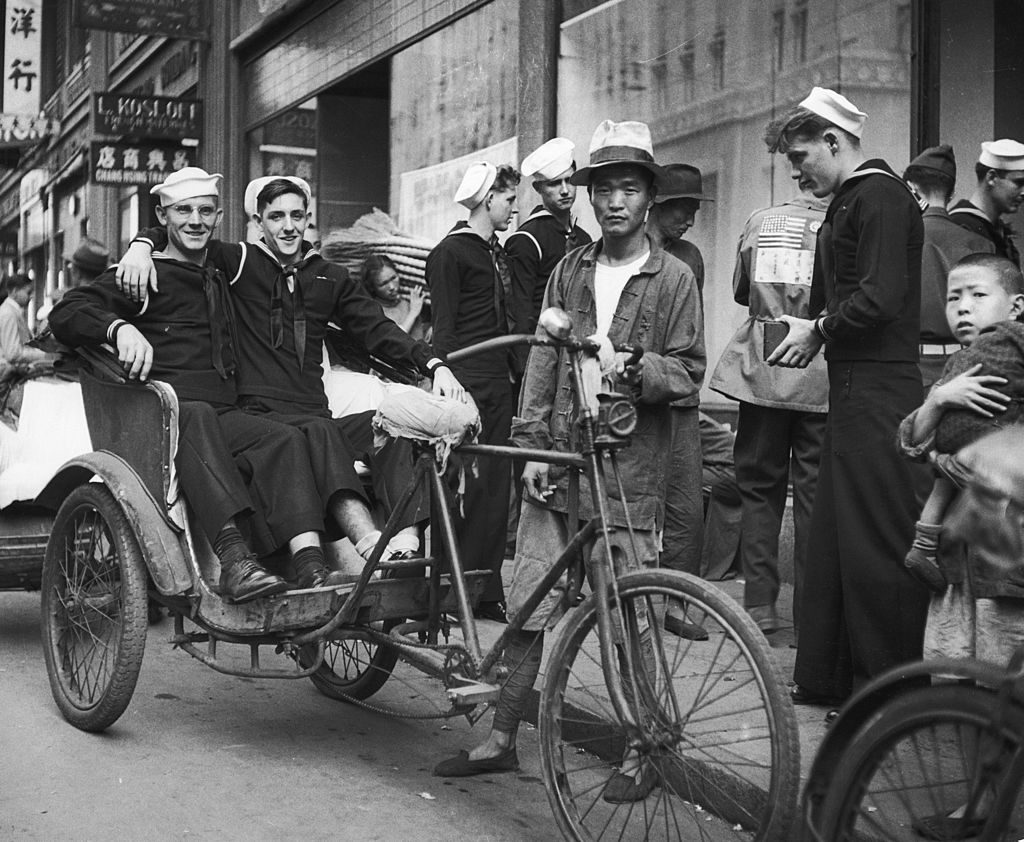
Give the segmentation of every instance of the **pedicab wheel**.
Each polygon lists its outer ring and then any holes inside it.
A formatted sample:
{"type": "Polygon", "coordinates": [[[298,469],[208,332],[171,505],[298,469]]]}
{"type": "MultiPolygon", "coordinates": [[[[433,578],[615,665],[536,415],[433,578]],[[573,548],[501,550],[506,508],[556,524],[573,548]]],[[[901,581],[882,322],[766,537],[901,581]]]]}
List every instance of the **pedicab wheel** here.
{"type": "MultiPolygon", "coordinates": [[[[364,700],[376,693],[387,681],[398,659],[398,650],[392,647],[353,637],[326,642],[323,664],[309,677],[317,689],[327,697],[340,701],[364,700]]],[[[378,630],[388,632],[399,621],[373,624],[378,630]]],[[[305,648],[300,655],[300,663],[308,664],[313,650],[305,648]]]]}
{"type": "Polygon", "coordinates": [[[43,570],[41,596],[45,660],[52,694],[63,716],[74,726],[85,731],[102,731],[121,717],[132,697],[142,663],[147,630],[147,576],[140,549],[125,514],[106,487],[91,482],[72,490],[58,511],[46,549],[43,570]]]}
{"type": "Polygon", "coordinates": [[[939,685],[906,692],[879,709],[854,735],[837,768],[820,813],[821,838],[841,842],[864,839],[889,840],[956,839],[1018,840],[1024,817],[1020,773],[1024,743],[1024,708],[1012,702],[1003,707],[997,694],[977,686],[939,685]],[[973,801],[981,808],[956,825],[941,821],[973,801]],[[1017,772],[1012,765],[1016,756],[1017,772]]]}
{"type": "Polygon", "coordinates": [[[629,771],[640,765],[638,799],[619,803],[625,778],[614,769],[627,756],[627,737],[612,705],[602,671],[595,594],[571,613],[553,646],[540,697],[540,732],[542,767],[549,799],[562,834],[569,839],[747,839],[790,841],[799,783],[799,747],[794,711],[763,634],[734,600],[695,577],[665,569],[629,573],[617,579],[622,608],[617,676],[642,736],[630,750],[629,771]],[[707,629],[709,639],[695,642],[668,632],[661,625],[665,608],[707,629]]]}

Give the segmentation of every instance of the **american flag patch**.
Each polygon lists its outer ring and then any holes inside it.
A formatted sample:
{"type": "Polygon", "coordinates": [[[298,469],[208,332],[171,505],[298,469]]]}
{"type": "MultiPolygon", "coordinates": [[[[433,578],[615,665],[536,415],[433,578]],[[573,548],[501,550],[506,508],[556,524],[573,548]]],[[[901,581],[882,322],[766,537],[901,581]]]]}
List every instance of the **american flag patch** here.
{"type": "Polygon", "coordinates": [[[768,215],[762,221],[758,239],[758,248],[793,248],[798,249],[803,247],[805,226],[807,221],[803,218],[784,215],[768,215]]]}

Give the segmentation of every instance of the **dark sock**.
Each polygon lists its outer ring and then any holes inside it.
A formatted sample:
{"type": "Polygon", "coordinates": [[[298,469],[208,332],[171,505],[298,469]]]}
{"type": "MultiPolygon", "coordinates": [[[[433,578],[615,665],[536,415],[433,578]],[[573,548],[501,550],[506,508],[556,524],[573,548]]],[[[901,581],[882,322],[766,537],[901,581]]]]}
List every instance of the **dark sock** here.
{"type": "Polygon", "coordinates": [[[228,524],[223,527],[214,539],[213,546],[214,551],[223,567],[229,567],[253,555],[236,525],[228,524]]]}
{"type": "Polygon", "coordinates": [[[520,722],[524,716],[528,698],[539,674],[543,649],[544,631],[520,631],[510,636],[504,652],[504,662],[510,672],[502,689],[496,706],[492,729],[504,733],[511,734],[514,740],[520,722]]]}
{"type": "Polygon", "coordinates": [[[293,554],[292,558],[297,578],[303,578],[307,571],[312,571],[326,567],[325,557],[322,548],[318,546],[308,546],[300,549],[293,554]]]}

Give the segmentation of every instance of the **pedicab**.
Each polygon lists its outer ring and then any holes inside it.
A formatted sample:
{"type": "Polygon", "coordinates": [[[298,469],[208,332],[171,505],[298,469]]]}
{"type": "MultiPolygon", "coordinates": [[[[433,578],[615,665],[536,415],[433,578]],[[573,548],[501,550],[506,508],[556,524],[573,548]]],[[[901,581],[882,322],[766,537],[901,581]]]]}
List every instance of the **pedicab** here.
{"type": "Polygon", "coordinates": [[[565,580],[571,609],[552,647],[540,695],[539,714],[543,775],[555,818],[565,838],[687,838],[714,814],[725,838],[788,840],[798,785],[798,748],[794,713],[764,637],[739,606],[700,579],[672,571],[628,569],[619,558],[588,551],[610,535],[607,484],[620,482],[617,458],[638,421],[628,396],[609,394],[588,401],[583,371],[597,360],[598,344],[573,336],[568,315],[552,309],[541,316],[548,335],[502,337],[450,354],[451,360],[520,343],[564,348],[580,417],[580,450],[565,452],[462,443],[453,450],[463,460],[490,458],[543,460],[589,480],[596,515],[584,523],[531,597],[490,648],[483,650],[473,612],[489,573],[465,569],[455,538],[453,492],[428,433],[414,443],[417,455],[411,481],[388,518],[374,554],[350,584],[293,591],[234,606],[220,597],[216,557],[190,521],[189,504],[177,490],[174,468],[177,404],[173,390],[163,382],[128,383],[111,355],[87,350],[79,388],[91,447],[66,461],[35,498],[35,504],[55,513],[41,577],[45,662],[54,698],[66,721],[85,731],[102,731],[127,709],[140,671],[147,632],[147,599],[165,606],[175,623],[171,643],[218,672],[257,678],[308,678],[327,696],[350,703],[365,699],[381,689],[400,660],[441,680],[449,714],[476,720],[497,698],[509,668],[500,661],[505,642],[559,580],[565,580]],[[381,557],[417,487],[428,489],[432,505],[424,558],[391,562],[381,557]],[[628,755],[657,777],[657,787],[642,805],[607,803],[599,781],[628,755]],[[700,644],[665,633],[660,619],[670,605],[710,628],[710,641],[700,644]],[[248,649],[248,662],[224,655],[224,649],[248,649]]]}

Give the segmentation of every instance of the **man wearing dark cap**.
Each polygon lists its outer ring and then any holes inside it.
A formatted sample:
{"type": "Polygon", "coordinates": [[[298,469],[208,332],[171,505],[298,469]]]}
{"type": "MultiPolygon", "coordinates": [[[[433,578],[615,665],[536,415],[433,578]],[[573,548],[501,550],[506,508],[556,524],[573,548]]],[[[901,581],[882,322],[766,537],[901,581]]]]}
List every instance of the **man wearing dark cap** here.
{"type": "Polygon", "coordinates": [[[918,508],[912,467],[896,453],[895,439],[901,419],[923,402],[919,367],[920,281],[923,228],[920,205],[908,186],[881,159],[868,159],[859,143],[866,115],[841,94],[816,86],[800,105],[767,128],[768,149],[785,153],[799,186],[820,198],[833,194],[817,238],[810,305],[814,320],[781,315],[790,331],[766,362],[803,369],[824,345],[829,381],[829,408],[810,529],[807,566],[800,608],[800,632],[792,695],[795,703],[830,705],[844,700],[857,688],[886,669],[921,658],[928,594],[902,564],[913,537],[918,508]]]}
{"type": "MultiPolygon", "coordinates": [[[[657,564],[657,534],[662,522],[667,451],[671,437],[670,402],[698,393],[706,362],[700,297],[691,271],[645,235],[644,221],[664,172],[654,161],[650,133],[646,123],[605,121],[598,126],[590,146],[590,164],[571,176],[574,183],[586,186],[602,236],[597,242],[571,252],[557,264],[549,282],[543,306],[557,306],[572,315],[576,335],[606,337],[613,345],[631,343],[645,348],[643,359],[630,366],[626,354],[617,354],[602,387],[635,395],[639,420],[631,445],[618,456],[626,500],[621,500],[613,482],[609,491],[610,541],[628,568],[657,564]],[[635,547],[625,527],[627,503],[635,534],[635,547]]],[[[511,673],[500,695],[490,733],[481,745],[437,765],[435,775],[457,777],[516,770],[516,733],[539,670],[545,629],[553,627],[565,611],[565,582],[558,583],[526,621],[522,630],[510,635],[503,658],[511,673]]],[[[570,523],[567,469],[529,461],[522,474],[525,487],[512,583],[507,597],[510,611],[519,611],[580,524],[570,523]]],[[[512,436],[515,444],[529,448],[574,450],[578,433],[565,351],[540,345],[531,350],[512,436]]],[[[657,783],[655,766],[632,750],[604,788],[603,798],[612,803],[644,800],[657,783]]],[[[579,517],[584,521],[594,516],[591,491],[584,477],[579,487],[579,517]]],[[[594,552],[605,552],[604,542],[597,542],[594,552]]]]}
{"type": "MultiPolygon", "coordinates": [[[[672,404],[672,461],[666,488],[665,520],[661,566],[699,576],[704,532],[701,461],[698,414],[699,396],[695,394],[672,404]]],[[[678,163],[665,166],[665,175],[647,219],[646,234],[665,251],[685,263],[692,270],[699,292],[704,290],[704,261],[699,249],[683,237],[692,226],[702,201],[714,201],[703,193],[700,169],[689,164],[678,163]]],[[[668,630],[688,639],[707,640],[707,630],[670,609],[665,625],[668,630]]]]}
{"type": "Polygon", "coordinates": [[[952,146],[942,144],[925,150],[910,162],[903,174],[904,179],[928,205],[923,214],[924,234],[921,287],[920,367],[925,391],[940,377],[947,357],[961,347],[951,333],[945,315],[947,279],[949,271],[961,258],[973,253],[993,253],[994,247],[991,241],[957,224],[946,210],[956,182],[956,164],[952,146]]]}
{"type": "Polygon", "coordinates": [[[991,241],[997,255],[1007,257],[1020,267],[1021,263],[1019,250],[1014,241],[1012,230],[1002,217],[1016,212],[1024,199],[1024,144],[1011,139],[1002,139],[982,143],[979,157],[975,167],[977,186],[970,198],[960,201],[950,209],[950,216],[958,224],[991,241]]]}
{"type": "Polygon", "coordinates": [[[92,281],[108,268],[111,262],[109,251],[102,243],[90,237],[85,237],[69,259],[69,281],[67,286],[71,287],[92,281]]]}
{"type": "Polygon", "coordinates": [[[697,246],[683,238],[693,225],[701,202],[713,202],[713,199],[703,193],[701,172],[696,166],[678,163],[666,165],[665,185],[659,191],[648,217],[646,228],[648,236],[657,241],[661,248],[684,262],[691,268],[699,290],[703,291],[705,271],[703,258],[697,246]]]}

